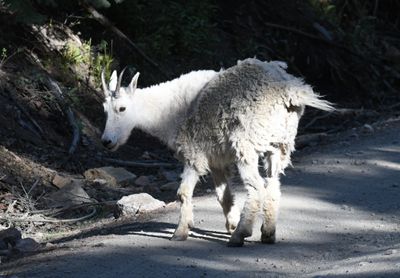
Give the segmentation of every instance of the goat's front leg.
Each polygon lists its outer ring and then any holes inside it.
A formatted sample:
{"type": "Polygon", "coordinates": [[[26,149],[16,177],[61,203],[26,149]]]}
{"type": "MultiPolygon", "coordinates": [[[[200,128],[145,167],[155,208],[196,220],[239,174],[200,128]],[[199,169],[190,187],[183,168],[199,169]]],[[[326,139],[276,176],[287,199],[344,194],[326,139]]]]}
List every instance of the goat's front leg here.
{"type": "Polygon", "coordinates": [[[281,155],[279,149],[269,153],[269,155],[265,159],[264,164],[266,172],[267,172],[266,185],[262,203],[263,217],[263,223],[261,229],[261,242],[269,244],[275,243],[276,222],[278,217],[281,193],[280,188],[280,184],[279,177],[281,170],[281,155]]]}
{"type": "Polygon", "coordinates": [[[179,188],[177,194],[180,201],[181,202],[180,217],[178,225],[171,240],[178,241],[182,241],[187,239],[190,230],[193,226],[193,212],[192,197],[195,186],[199,178],[198,173],[192,168],[186,165],[184,171],[182,175],[182,180],[179,188]]]}
{"type": "Polygon", "coordinates": [[[247,197],[240,218],[240,220],[236,229],[233,233],[228,243],[228,246],[233,247],[238,247],[242,246],[244,242],[244,238],[252,235],[252,231],[254,220],[256,215],[260,210],[260,196],[264,189],[264,180],[261,176],[258,170],[258,157],[256,156],[252,159],[247,159],[246,162],[240,162],[237,166],[242,180],[246,187],[248,192],[247,197]]]}
{"type": "Polygon", "coordinates": [[[240,216],[240,212],[238,208],[234,203],[234,197],[231,192],[230,187],[228,181],[229,169],[211,169],[211,171],[215,187],[217,198],[223,210],[226,219],[226,223],[225,225],[227,230],[231,235],[236,228],[239,221],[240,216]]]}

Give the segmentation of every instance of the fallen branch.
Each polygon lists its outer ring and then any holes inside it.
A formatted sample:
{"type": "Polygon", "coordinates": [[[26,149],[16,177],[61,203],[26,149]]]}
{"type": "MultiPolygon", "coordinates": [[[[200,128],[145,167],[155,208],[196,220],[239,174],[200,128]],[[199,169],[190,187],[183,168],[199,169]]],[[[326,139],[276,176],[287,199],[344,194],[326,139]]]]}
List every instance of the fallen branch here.
{"type": "Polygon", "coordinates": [[[328,135],[326,134],[328,133],[315,133],[311,134],[307,134],[298,136],[296,138],[295,144],[297,149],[300,149],[313,144],[314,143],[320,142],[326,139],[328,135]]]}
{"type": "Polygon", "coordinates": [[[328,40],[324,38],[315,35],[290,27],[278,24],[267,22],[262,22],[265,26],[277,29],[283,30],[303,36],[310,39],[319,41],[328,45],[334,47],[341,49],[353,55],[362,59],[366,59],[364,57],[358,53],[357,53],[345,46],[328,40]]]}
{"type": "Polygon", "coordinates": [[[18,108],[29,120],[32,123],[39,133],[39,135],[36,131],[32,130],[31,131],[41,137],[44,135],[44,132],[40,125],[37,122],[22,105],[21,106],[19,102],[15,97],[13,93],[9,94],[10,97],[14,103],[18,108]]]}
{"type": "Polygon", "coordinates": [[[72,110],[67,104],[64,99],[63,93],[57,83],[50,78],[49,79],[49,84],[52,90],[55,94],[54,94],[60,103],[61,107],[64,111],[68,118],[68,120],[73,130],[73,138],[68,152],[70,155],[74,153],[77,147],[77,145],[80,139],[80,131],[79,127],[72,110]]]}
{"type": "Polygon", "coordinates": [[[159,72],[163,74],[164,77],[169,78],[168,74],[161,69],[159,65],[142,51],[133,41],[111,22],[104,15],[100,13],[94,8],[90,5],[86,3],[83,0],[83,5],[86,9],[93,17],[94,19],[107,28],[108,28],[117,35],[123,39],[139,54],[149,63],[156,68],[157,68],[159,72]]]}
{"type": "Polygon", "coordinates": [[[327,117],[331,116],[331,113],[324,113],[323,115],[317,116],[312,119],[307,125],[305,125],[304,129],[306,129],[313,125],[315,122],[321,119],[323,119],[327,117]]]}
{"type": "Polygon", "coordinates": [[[150,168],[162,167],[171,168],[176,167],[176,164],[171,163],[159,162],[154,162],[150,163],[131,161],[126,161],[115,159],[110,158],[96,157],[99,159],[108,162],[123,166],[139,167],[150,168]]]}
{"type": "Polygon", "coordinates": [[[38,219],[34,217],[20,217],[4,216],[0,216],[0,220],[6,221],[19,222],[33,222],[54,223],[70,223],[82,221],[86,220],[94,216],[97,212],[96,208],[94,206],[89,214],[78,218],[66,219],[56,219],[46,218],[38,219]]]}

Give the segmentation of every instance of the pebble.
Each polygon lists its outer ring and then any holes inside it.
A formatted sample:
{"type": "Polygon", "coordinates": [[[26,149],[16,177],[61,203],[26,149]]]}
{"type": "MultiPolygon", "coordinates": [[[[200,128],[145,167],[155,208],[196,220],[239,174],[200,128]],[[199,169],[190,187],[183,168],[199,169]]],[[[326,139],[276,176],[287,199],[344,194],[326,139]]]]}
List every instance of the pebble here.
{"type": "Polygon", "coordinates": [[[359,137],[359,135],[358,134],[354,132],[354,134],[353,132],[350,136],[351,138],[358,139],[359,137]]]}
{"type": "Polygon", "coordinates": [[[389,249],[385,251],[384,254],[385,255],[392,255],[397,253],[397,250],[393,249],[389,249]]]}
{"type": "Polygon", "coordinates": [[[368,124],[364,124],[362,128],[362,132],[365,133],[372,133],[374,132],[374,128],[370,125],[368,124]]]}
{"type": "Polygon", "coordinates": [[[343,210],[351,211],[352,210],[351,207],[350,207],[347,205],[342,205],[341,208],[343,210]]]}

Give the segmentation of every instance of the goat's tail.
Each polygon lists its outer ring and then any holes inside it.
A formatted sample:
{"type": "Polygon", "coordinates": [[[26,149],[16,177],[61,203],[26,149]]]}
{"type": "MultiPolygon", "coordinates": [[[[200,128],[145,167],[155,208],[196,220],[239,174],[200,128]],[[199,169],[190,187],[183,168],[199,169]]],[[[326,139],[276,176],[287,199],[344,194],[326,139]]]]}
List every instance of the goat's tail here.
{"type": "Polygon", "coordinates": [[[289,97],[290,104],[296,106],[310,106],[315,108],[318,109],[330,112],[336,111],[332,103],[326,100],[321,99],[320,95],[314,92],[310,86],[305,84],[302,84],[302,85],[296,88],[292,88],[295,90],[290,90],[289,97]]]}

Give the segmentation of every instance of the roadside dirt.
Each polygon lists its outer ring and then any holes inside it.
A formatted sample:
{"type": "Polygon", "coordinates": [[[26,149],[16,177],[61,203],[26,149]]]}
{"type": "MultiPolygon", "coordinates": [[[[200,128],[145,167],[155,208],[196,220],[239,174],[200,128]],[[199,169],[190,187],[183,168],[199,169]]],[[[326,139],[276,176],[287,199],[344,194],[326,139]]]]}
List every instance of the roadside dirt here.
{"type": "MultiPolygon", "coordinates": [[[[178,206],[173,203],[157,214],[132,221],[128,219],[82,231],[70,236],[59,237],[51,246],[53,250],[17,260],[1,266],[3,276],[32,277],[114,277],[118,276],[163,277],[276,277],[399,277],[400,268],[400,118],[395,118],[371,125],[372,129],[355,129],[340,133],[330,138],[331,142],[324,146],[311,146],[297,152],[293,158],[294,169],[289,169],[283,180],[283,195],[276,245],[263,245],[259,243],[259,226],[255,226],[253,236],[247,240],[243,248],[229,248],[225,246],[229,237],[225,232],[222,212],[212,193],[195,198],[195,228],[187,242],[174,242],[168,241],[178,220],[178,206]]],[[[236,188],[238,202],[243,202],[245,194],[239,184],[236,188]]]]}

